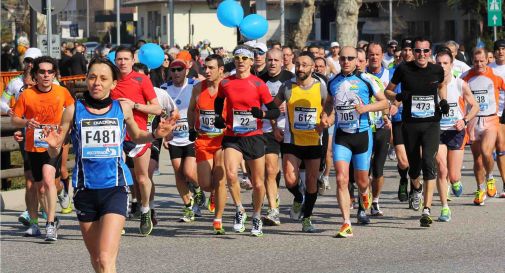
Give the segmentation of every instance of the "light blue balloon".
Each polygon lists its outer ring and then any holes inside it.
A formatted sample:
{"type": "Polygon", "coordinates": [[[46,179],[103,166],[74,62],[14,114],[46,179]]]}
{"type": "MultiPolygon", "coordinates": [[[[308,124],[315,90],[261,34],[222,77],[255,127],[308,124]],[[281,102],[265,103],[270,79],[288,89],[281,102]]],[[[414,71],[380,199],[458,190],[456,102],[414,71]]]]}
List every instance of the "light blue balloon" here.
{"type": "Polygon", "coordinates": [[[241,22],[244,17],[244,12],[242,7],[239,2],[232,0],[227,0],[220,3],[217,9],[217,16],[220,23],[227,27],[238,27],[241,23],[241,22]]]}
{"type": "Polygon", "coordinates": [[[115,60],[116,52],[114,51],[110,52],[107,55],[107,59],[113,63],[114,64],[115,64],[115,60]]]}
{"type": "Polygon", "coordinates": [[[159,45],[152,43],[146,43],[139,49],[138,56],[139,62],[146,65],[149,69],[155,69],[161,66],[164,60],[164,53],[162,49],[159,45]]]}
{"type": "Polygon", "coordinates": [[[248,39],[252,40],[261,38],[267,33],[268,29],[268,22],[263,16],[256,14],[250,14],[244,18],[240,24],[240,31],[242,35],[248,39]]]}

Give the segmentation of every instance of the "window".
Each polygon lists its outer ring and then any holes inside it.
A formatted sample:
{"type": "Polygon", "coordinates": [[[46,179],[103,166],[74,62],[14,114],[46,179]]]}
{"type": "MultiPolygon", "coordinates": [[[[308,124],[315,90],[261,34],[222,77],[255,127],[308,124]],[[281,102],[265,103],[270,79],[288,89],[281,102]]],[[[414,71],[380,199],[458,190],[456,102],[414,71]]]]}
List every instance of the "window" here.
{"type": "Polygon", "coordinates": [[[445,40],[455,40],[455,21],[453,20],[448,20],[444,22],[444,26],[445,36],[446,34],[445,40]]]}

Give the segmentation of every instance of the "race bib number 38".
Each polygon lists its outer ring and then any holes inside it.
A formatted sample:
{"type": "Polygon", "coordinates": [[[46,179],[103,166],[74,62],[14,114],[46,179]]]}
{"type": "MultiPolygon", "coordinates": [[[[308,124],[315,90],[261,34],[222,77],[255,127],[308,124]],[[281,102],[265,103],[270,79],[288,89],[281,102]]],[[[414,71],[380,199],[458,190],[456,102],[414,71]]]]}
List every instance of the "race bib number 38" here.
{"type": "Polygon", "coordinates": [[[118,119],[114,118],[103,118],[101,119],[83,119],[81,122],[81,134],[82,158],[109,158],[120,157],[121,153],[120,147],[121,141],[121,132],[118,119]]]}
{"type": "Polygon", "coordinates": [[[233,132],[236,133],[245,133],[249,132],[254,131],[257,129],[257,122],[256,118],[253,117],[251,112],[249,111],[243,111],[233,110],[233,132]]]}
{"type": "Polygon", "coordinates": [[[489,107],[489,102],[490,102],[489,98],[489,94],[488,90],[473,90],[472,92],[474,96],[476,101],[479,105],[480,111],[486,111],[489,107]]]}
{"type": "Polygon", "coordinates": [[[295,129],[302,130],[311,130],[315,129],[316,125],[316,119],[317,115],[316,108],[296,107],[295,106],[294,113],[294,122],[293,124],[295,129]]]}
{"type": "Polygon", "coordinates": [[[428,96],[412,96],[412,100],[411,115],[414,118],[426,118],[433,117],[435,113],[435,104],[434,97],[435,96],[432,95],[428,96]]]}

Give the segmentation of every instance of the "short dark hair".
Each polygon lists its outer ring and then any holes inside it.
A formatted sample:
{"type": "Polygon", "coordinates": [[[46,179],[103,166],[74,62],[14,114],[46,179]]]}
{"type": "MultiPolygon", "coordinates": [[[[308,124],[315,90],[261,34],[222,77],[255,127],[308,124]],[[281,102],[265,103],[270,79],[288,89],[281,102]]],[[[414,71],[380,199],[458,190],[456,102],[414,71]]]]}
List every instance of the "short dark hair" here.
{"type": "Polygon", "coordinates": [[[271,41],[271,47],[276,46],[274,45],[282,46],[280,42],[275,40],[273,41],[271,41]]]}
{"type": "Polygon", "coordinates": [[[380,47],[382,52],[384,51],[382,44],[378,42],[373,41],[369,43],[367,48],[366,49],[366,55],[368,55],[370,46],[378,46],[380,47]]]}
{"type": "Polygon", "coordinates": [[[133,70],[137,72],[144,73],[145,75],[149,75],[149,71],[148,67],[144,64],[140,63],[135,63],[132,68],[133,70]]]}
{"type": "Polygon", "coordinates": [[[110,69],[113,77],[113,80],[118,80],[121,78],[121,74],[117,66],[112,63],[108,58],[104,57],[94,57],[90,62],[88,66],[88,74],[91,69],[93,65],[98,64],[103,64],[107,65],[110,69]]]}
{"type": "Polygon", "coordinates": [[[219,68],[220,67],[224,67],[224,62],[222,56],[221,56],[217,54],[212,54],[210,55],[205,58],[205,62],[211,61],[214,60],[217,62],[219,68]]]}
{"type": "Polygon", "coordinates": [[[440,52],[439,50],[437,54],[436,55],[437,60],[439,57],[444,56],[444,55],[449,57],[451,61],[452,64],[453,62],[453,58],[452,54],[450,50],[449,51],[445,50],[441,50],[440,52]]]}
{"type": "Polygon", "coordinates": [[[414,47],[416,46],[414,45],[418,42],[428,42],[429,44],[430,49],[432,45],[432,44],[431,40],[426,37],[416,37],[413,42],[414,47]]]}
{"type": "Polygon", "coordinates": [[[308,57],[313,61],[315,60],[315,58],[314,54],[313,54],[309,51],[304,51],[300,53],[297,57],[298,58],[303,56],[307,56],[308,57]]]}
{"type": "Polygon", "coordinates": [[[315,48],[319,50],[320,46],[319,46],[315,44],[312,44],[307,47],[307,51],[310,51],[311,48],[315,48]]]}
{"type": "Polygon", "coordinates": [[[51,69],[55,70],[55,75],[59,74],[58,73],[58,64],[56,59],[49,56],[40,56],[42,57],[35,58],[33,62],[33,67],[30,72],[32,79],[35,79],[36,74],[40,68],[41,67],[39,67],[41,63],[48,63],[52,64],[53,68],[51,69]]]}
{"type": "Polygon", "coordinates": [[[316,60],[322,60],[324,63],[326,67],[327,65],[326,59],[321,57],[318,57],[314,59],[314,63],[316,60]]]}
{"type": "Polygon", "coordinates": [[[134,51],[129,47],[123,45],[119,45],[115,50],[116,54],[116,59],[117,57],[117,53],[122,52],[129,52],[132,56],[133,59],[134,55],[134,51]]]}

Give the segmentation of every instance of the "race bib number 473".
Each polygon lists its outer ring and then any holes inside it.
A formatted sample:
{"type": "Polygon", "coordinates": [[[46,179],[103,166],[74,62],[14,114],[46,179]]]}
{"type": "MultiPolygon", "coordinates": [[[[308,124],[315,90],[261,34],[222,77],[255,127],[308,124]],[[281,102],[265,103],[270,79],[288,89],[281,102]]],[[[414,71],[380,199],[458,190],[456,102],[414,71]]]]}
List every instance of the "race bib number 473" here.
{"type": "Polygon", "coordinates": [[[81,134],[82,158],[112,158],[121,156],[120,143],[121,145],[121,132],[118,119],[114,118],[103,118],[99,119],[85,119],[81,120],[81,134]]]}
{"type": "Polygon", "coordinates": [[[412,100],[411,115],[414,118],[426,118],[433,117],[435,113],[435,104],[434,97],[435,96],[432,95],[428,96],[412,96],[412,100]]]}

